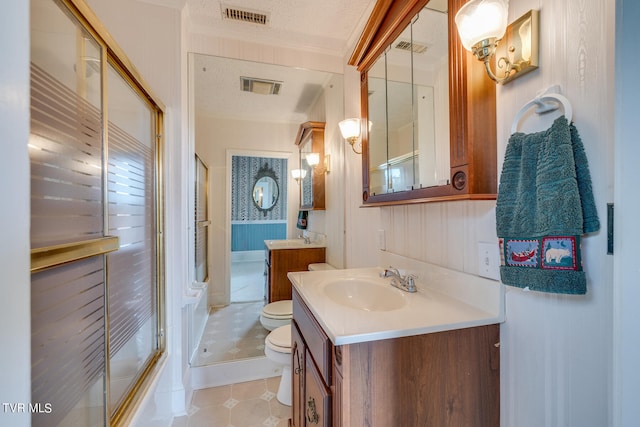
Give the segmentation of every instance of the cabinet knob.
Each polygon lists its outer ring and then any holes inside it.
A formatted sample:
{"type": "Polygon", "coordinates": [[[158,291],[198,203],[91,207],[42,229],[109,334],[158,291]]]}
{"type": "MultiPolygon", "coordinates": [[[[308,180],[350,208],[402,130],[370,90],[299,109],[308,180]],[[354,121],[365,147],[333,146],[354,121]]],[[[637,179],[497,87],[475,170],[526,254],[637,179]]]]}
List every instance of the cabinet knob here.
{"type": "Polygon", "coordinates": [[[318,424],[319,420],[319,416],[316,410],[315,400],[312,396],[308,400],[307,405],[307,409],[306,413],[307,417],[307,421],[310,423],[318,424]]]}

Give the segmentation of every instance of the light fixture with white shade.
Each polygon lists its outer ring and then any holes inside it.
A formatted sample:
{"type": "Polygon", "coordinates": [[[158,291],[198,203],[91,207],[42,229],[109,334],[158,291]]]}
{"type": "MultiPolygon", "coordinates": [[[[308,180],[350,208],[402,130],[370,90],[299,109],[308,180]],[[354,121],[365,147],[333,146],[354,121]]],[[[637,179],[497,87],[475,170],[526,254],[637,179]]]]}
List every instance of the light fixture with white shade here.
{"type": "Polygon", "coordinates": [[[315,173],[321,174],[323,173],[330,172],[330,166],[329,168],[330,159],[330,155],[326,154],[324,157],[324,163],[323,167],[319,167],[320,161],[320,157],[319,153],[309,153],[304,156],[308,165],[313,169],[315,173]]]}
{"type": "Polygon", "coordinates": [[[291,172],[292,177],[295,179],[298,184],[305,178],[307,172],[303,169],[292,169],[291,172]]]}
{"type": "Polygon", "coordinates": [[[538,10],[532,10],[507,27],[508,5],[508,0],[472,0],[462,6],[456,15],[455,20],[459,36],[464,47],[473,53],[477,59],[484,62],[487,73],[491,79],[498,83],[506,83],[523,74],[538,67],[538,10]],[[499,77],[492,71],[490,61],[495,54],[497,61],[496,67],[504,70],[503,76],[499,77]]]}
{"type": "Polygon", "coordinates": [[[355,145],[358,141],[361,131],[361,120],[358,118],[350,118],[342,121],[338,123],[343,138],[347,140],[351,146],[352,150],[356,153],[361,155],[362,151],[357,151],[355,145]]]}

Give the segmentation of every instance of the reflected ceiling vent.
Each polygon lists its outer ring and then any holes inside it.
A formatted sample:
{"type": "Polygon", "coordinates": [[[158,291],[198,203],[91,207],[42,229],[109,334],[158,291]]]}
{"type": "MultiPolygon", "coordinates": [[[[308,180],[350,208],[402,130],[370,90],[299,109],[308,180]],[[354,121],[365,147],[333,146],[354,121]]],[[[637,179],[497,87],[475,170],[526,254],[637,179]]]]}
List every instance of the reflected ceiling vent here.
{"type": "Polygon", "coordinates": [[[235,7],[229,5],[221,4],[221,8],[222,16],[224,20],[228,20],[244,22],[256,24],[261,25],[268,25],[269,21],[269,14],[264,12],[254,10],[246,9],[242,9],[235,7]]]}
{"type": "Polygon", "coordinates": [[[394,47],[399,50],[410,51],[420,54],[424,53],[427,49],[427,45],[422,44],[418,43],[414,43],[405,40],[401,40],[396,43],[394,47]]]}
{"type": "Polygon", "coordinates": [[[240,77],[241,83],[241,90],[244,91],[258,94],[269,95],[279,95],[281,88],[283,82],[279,81],[269,80],[242,76],[240,77]]]}

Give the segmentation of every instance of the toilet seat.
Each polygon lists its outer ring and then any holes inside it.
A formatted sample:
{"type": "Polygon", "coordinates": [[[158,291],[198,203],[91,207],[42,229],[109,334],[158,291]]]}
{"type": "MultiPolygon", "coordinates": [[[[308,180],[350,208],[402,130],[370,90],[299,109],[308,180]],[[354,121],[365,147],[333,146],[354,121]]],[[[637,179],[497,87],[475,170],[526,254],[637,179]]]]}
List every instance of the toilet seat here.
{"type": "Polygon", "coordinates": [[[287,319],[292,317],[292,300],[283,300],[270,303],[263,307],[262,311],[262,315],[268,318],[275,319],[287,319]]]}
{"type": "Polygon", "coordinates": [[[283,300],[279,301],[273,302],[264,306],[260,315],[260,321],[264,328],[271,331],[290,323],[293,316],[292,313],[292,300],[283,300]]]}
{"type": "Polygon", "coordinates": [[[274,330],[266,337],[265,341],[265,345],[272,350],[280,353],[284,353],[288,354],[291,353],[291,324],[287,324],[278,328],[274,330]]]}

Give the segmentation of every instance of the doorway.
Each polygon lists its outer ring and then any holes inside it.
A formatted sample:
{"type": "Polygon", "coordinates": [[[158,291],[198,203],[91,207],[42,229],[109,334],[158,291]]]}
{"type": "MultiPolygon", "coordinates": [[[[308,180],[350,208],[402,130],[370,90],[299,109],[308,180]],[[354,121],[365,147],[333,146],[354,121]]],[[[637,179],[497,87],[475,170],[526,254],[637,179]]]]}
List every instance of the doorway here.
{"type": "Polygon", "coordinates": [[[264,157],[245,155],[233,155],[231,161],[231,218],[230,303],[264,302],[265,296],[265,279],[264,240],[285,239],[287,232],[287,174],[288,162],[286,158],[264,157]]]}

